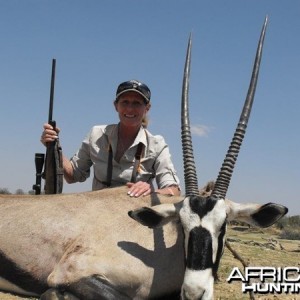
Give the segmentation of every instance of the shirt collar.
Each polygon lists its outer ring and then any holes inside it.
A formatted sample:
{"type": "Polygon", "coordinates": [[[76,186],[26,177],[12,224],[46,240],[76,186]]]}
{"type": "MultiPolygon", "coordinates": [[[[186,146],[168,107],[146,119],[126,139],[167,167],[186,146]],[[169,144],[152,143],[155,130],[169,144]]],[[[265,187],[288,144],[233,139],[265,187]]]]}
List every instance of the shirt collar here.
{"type": "MultiPolygon", "coordinates": [[[[118,137],[118,124],[112,124],[105,127],[105,134],[106,134],[110,143],[111,143],[113,148],[115,148],[118,137]]],[[[142,126],[141,126],[137,135],[133,143],[132,147],[133,147],[137,145],[141,142],[146,146],[147,146],[147,134],[145,128],[142,126]]]]}
{"type": "Polygon", "coordinates": [[[147,140],[146,131],[143,126],[141,126],[139,131],[133,144],[133,146],[134,146],[141,142],[146,146],[147,146],[147,140]]]}

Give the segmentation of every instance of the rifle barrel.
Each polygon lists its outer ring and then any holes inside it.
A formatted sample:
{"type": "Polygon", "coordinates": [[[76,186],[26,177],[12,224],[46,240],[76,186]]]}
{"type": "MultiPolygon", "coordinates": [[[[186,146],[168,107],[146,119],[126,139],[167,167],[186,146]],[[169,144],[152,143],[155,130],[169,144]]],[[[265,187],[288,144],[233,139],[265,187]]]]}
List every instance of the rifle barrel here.
{"type": "Polygon", "coordinates": [[[50,125],[53,120],[52,121],[53,112],[53,108],[54,94],[55,78],[56,60],[57,59],[52,59],[52,66],[51,83],[50,92],[50,96],[49,113],[48,122],[50,125]]]}

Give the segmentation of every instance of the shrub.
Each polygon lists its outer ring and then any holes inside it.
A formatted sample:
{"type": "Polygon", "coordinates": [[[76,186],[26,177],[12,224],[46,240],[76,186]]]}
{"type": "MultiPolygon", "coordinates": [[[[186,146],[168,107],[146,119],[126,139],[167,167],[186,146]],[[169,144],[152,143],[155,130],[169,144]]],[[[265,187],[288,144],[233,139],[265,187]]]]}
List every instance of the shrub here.
{"type": "Polygon", "coordinates": [[[300,240],[300,233],[299,229],[291,228],[292,227],[288,227],[283,229],[279,236],[281,239],[296,240],[300,240]]]}
{"type": "Polygon", "coordinates": [[[284,217],[277,222],[276,222],[275,226],[281,229],[285,228],[290,226],[294,228],[298,228],[299,231],[300,229],[300,216],[298,215],[289,217],[286,216],[284,217]]]}

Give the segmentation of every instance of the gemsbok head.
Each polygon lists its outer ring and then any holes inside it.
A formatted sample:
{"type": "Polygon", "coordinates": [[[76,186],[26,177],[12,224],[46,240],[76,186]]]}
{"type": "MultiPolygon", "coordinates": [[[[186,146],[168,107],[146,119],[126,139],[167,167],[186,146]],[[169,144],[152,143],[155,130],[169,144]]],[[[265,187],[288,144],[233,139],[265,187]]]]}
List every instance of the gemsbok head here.
{"type": "Polygon", "coordinates": [[[252,224],[267,228],[287,212],[287,208],[276,204],[270,203],[264,205],[254,212],[251,205],[236,204],[225,199],[237,157],[244,137],[252,106],[258,77],[267,23],[267,16],[262,28],[247,96],[244,105],[236,130],[210,196],[204,197],[199,195],[197,179],[192,146],[188,107],[189,80],[191,56],[191,35],[189,39],[184,72],[182,96],[182,113],[181,117],[182,123],[182,139],[184,163],[185,188],[186,196],[184,200],[176,204],[163,204],[149,208],[145,207],[129,212],[130,217],[144,225],[153,228],[164,225],[168,222],[179,219],[182,225],[185,236],[184,240],[185,246],[186,267],[181,292],[181,299],[195,300],[199,299],[206,300],[213,299],[213,286],[224,247],[227,221],[237,217],[252,224]],[[273,215],[272,221],[268,219],[267,215],[273,215]]]}

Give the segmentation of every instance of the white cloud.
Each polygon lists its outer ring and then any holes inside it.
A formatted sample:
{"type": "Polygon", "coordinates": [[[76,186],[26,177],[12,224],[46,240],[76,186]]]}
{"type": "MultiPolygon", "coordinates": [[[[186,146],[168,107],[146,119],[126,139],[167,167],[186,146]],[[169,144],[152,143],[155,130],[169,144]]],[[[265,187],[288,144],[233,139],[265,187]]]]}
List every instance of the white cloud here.
{"type": "Polygon", "coordinates": [[[210,131],[212,129],[205,125],[191,125],[191,130],[192,134],[196,135],[197,136],[206,136],[204,137],[208,136],[208,134],[210,131]]]}

